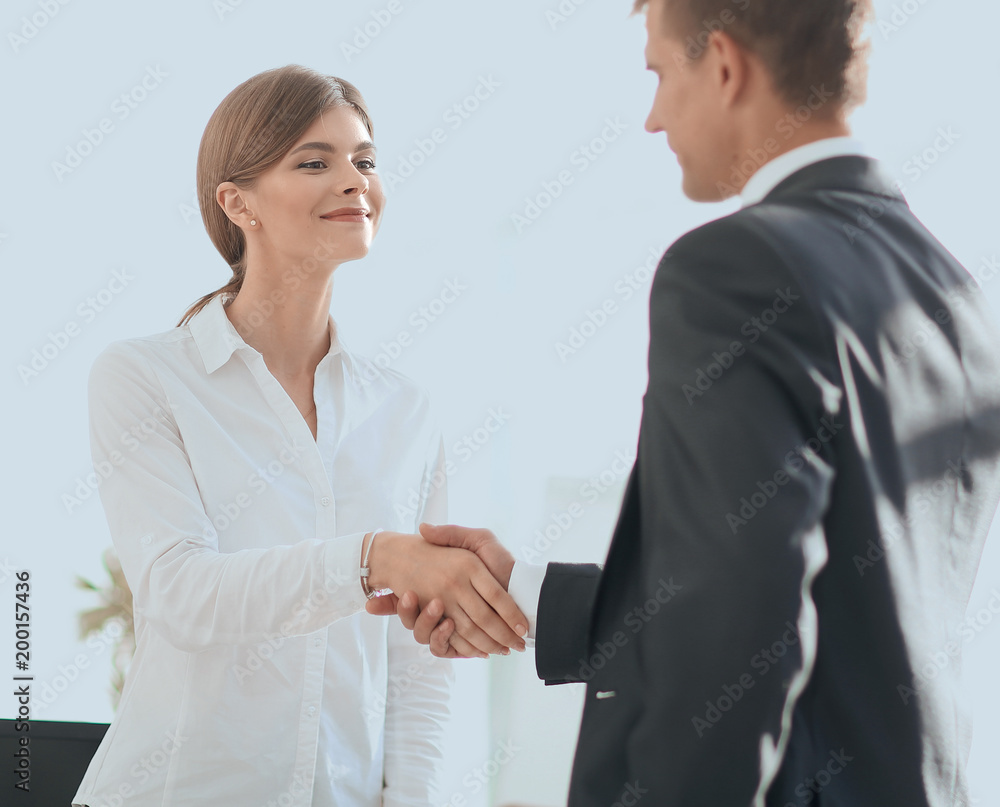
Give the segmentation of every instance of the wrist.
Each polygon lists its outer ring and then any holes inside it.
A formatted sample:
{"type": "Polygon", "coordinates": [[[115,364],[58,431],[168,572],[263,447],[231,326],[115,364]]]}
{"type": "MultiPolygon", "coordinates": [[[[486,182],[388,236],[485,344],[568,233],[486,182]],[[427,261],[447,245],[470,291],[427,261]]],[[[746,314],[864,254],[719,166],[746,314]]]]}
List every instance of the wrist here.
{"type": "Polygon", "coordinates": [[[391,588],[389,581],[392,577],[391,563],[395,553],[391,550],[398,534],[382,531],[372,538],[373,543],[368,554],[368,567],[370,571],[368,579],[368,585],[370,589],[375,590],[391,588]]]}

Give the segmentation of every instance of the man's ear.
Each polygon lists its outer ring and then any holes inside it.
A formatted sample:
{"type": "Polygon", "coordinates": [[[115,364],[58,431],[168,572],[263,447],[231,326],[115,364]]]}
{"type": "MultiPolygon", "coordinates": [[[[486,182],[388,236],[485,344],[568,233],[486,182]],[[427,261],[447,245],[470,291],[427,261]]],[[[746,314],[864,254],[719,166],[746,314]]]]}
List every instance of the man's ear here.
{"type": "Polygon", "coordinates": [[[216,200],[227,216],[233,223],[242,228],[248,228],[252,214],[249,209],[243,191],[230,180],[219,184],[216,190],[216,200]]]}
{"type": "Polygon", "coordinates": [[[723,31],[714,31],[710,36],[705,55],[709,60],[713,73],[713,80],[717,82],[721,100],[724,106],[731,107],[735,105],[746,90],[749,81],[752,67],[748,51],[727,33],[723,31]]]}

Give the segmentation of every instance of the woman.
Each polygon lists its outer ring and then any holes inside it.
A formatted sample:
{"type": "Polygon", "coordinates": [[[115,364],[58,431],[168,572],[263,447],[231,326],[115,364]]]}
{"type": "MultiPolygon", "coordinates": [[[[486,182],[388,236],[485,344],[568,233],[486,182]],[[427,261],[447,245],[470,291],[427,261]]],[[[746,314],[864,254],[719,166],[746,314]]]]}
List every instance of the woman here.
{"type": "Polygon", "coordinates": [[[373,130],[364,101],[351,83],[292,65],[258,74],[229,93],[208,122],[198,156],[197,189],[209,236],[234,272],[230,283],[199,300],[171,331],[113,342],[95,359],[89,381],[92,457],[115,467],[99,489],[113,540],[134,597],[136,645],[118,711],[73,800],[79,805],[425,805],[435,802],[451,670],[425,653],[398,624],[363,612],[373,589],[414,590],[423,604],[462,578],[466,586],[444,607],[483,654],[524,645],[511,628],[527,621],[473,553],[432,546],[414,534],[419,522],[445,519],[444,474],[443,444],[423,391],[410,381],[348,350],[329,312],[333,272],[341,263],[365,257],[379,225],[385,200],[375,165],[373,130]]]}

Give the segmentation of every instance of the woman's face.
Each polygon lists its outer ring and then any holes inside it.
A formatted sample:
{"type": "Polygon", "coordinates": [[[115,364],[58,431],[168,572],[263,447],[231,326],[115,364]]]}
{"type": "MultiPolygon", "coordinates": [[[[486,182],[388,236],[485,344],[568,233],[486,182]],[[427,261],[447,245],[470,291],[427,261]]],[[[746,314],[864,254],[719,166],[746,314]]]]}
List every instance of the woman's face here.
{"type": "Polygon", "coordinates": [[[259,176],[253,188],[245,193],[247,204],[257,222],[257,226],[245,227],[252,248],[257,247],[265,263],[300,264],[311,258],[307,266],[358,259],[365,256],[378,229],[385,200],[380,178],[375,169],[375,148],[359,115],[349,106],[338,106],[329,110],[316,120],[280,161],[259,176]]]}

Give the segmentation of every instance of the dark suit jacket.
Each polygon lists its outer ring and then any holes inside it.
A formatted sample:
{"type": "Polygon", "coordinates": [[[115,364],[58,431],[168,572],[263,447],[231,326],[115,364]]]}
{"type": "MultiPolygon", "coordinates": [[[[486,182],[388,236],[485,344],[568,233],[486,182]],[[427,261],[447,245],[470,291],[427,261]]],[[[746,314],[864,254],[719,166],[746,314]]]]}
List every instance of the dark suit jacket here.
{"type": "Polygon", "coordinates": [[[781,182],[763,201],[684,235],[662,257],[651,288],[649,370],[637,454],[605,567],[550,564],[542,587],[536,631],[536,671],[548,683],[587,682],[586,700],[571,781],[570,807],[633,805],[672,807],[818,804],[824,807],[947,806],[968,804],[965,768],[970,739],[968,721],[956,698],[961,649],[979,633],[963,619],[1000,488],[1000,334],[972,276],[926,231],[874,160],[838,156],[806,167],[781,182]]]}

